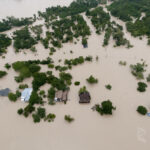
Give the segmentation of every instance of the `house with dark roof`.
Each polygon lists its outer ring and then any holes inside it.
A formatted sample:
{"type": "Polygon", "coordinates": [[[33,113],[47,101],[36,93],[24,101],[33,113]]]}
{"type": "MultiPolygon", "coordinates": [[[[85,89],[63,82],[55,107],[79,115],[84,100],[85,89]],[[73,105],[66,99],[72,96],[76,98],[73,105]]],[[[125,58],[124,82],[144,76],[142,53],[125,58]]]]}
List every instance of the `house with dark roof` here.
{"type": "Polygon", "coordinates": [[[83,92],[79,94],[79,99],[80,97],[79,103],[90,103],[91,97],[89,92],[85,91],[86,92],[83,92]]]}

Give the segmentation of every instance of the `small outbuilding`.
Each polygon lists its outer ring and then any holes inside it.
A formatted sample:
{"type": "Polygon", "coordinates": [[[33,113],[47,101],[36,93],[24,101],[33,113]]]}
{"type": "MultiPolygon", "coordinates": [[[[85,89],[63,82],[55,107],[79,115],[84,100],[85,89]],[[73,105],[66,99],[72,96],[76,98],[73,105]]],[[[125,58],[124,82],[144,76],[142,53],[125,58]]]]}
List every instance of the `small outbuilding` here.
{"type": "Polygon", "coordinates": [[[55,95],[54,101],[55,100],[57,102],[61,102],[62,101],[66,102],[68,99],[68,93],[69,91],[68,90],[64,91],[60,90],[56,92],[55,95]]]}
{"type": "Polygon", "coordinates": [[[0,96],[8,96],[9,92],[10,94],[10,90],[11,89],[8,88],[0,90],[0,96]]]}
{"type": "Polygon", "coordinates": [[[88,45],[86,44],[83,45],[84,48],[88,48],[88,45]]]}
{"type": "Polygon", "coordinates": [[[33,90],[32,88],[26,88],[22,91],[21,96],[21,101],[27,102],[28,101],[29,101],[31,94],[33,90]]]}
{"type": "Polygon", "coordinates": [[[80,99],[79,102],[80,103],[90,103],[91,97],[89,93],[89,92],[86,91],[79,94],[80,99]]]}

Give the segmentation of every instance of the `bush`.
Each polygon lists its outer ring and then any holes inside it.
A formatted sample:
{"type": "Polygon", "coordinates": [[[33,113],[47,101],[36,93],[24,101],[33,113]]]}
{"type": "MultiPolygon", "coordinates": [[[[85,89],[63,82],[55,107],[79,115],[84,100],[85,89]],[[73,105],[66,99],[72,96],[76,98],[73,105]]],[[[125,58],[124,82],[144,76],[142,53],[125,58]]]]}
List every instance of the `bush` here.
{"type": "Polygon", "coordinates": [[[132,74],[138,79],[144,79],[144,77],[143,73],[145,72],[145,67],[147,66],[144,62],[142,63],[138,63],[134,65],[130,65],[131,71],[132,74]]]}
{"type": "Polygon", "coordinates": [[[39,123],[40,122],[40,118],[38,114],[34,114],[32,115],[34,123],[39,123]]]}
{"type": "Polygon", "coordinates": [[[147,113],[147,109],[143,106],[138,106],[137,111],[139,113],[143,115],[146,115],[147,113]]]}
{"type": "Polygon", "coordinates": [[[74,118],[73,118],[69,115],[65,115],[64,117],[65,121],[69,122],[70,124],[73,120],[74,122],[74,118]]]}
{"type": "Polygon", "coordinates": [[[126,66],[127,64],[127,62],[125,61],[119,61],[119,64],[123,66],[126,66]]]}
{"type": "Polygon", "coordinates": [[[80,84],[79,80],[78,82],[77,80],[74,84],[75,86],[79,86],[80,84]]]}
{"type": "Polygon", "coordinates": [[[15,81],[19,83],[23,81],[23,77],[19,76],[15,76],[17,77],[14,77],[15,81]]]}
{"type": "Polygon", "coordinates": [[[140,92],[145,92],[147,87],[147,85],[143,82],[138,82],[138,86],[137,90],[140,92]]]}
{"type": "Polygon", "coordinates": [[[30,66],[29,64],[29,69],[31,73],[39,72],[41,68],[41,67],[35,64],[31,64],[30,66]]]}
{"type": "Polygon", "coordinates": [[[113,87],[109,84],[105,86],[107,88],[105,89],[111,90],[112,88],[113,87]]]}
{"type": "Polygon", "coordinates": [[[40,86],[44,85],[47,81],[47,78],[46,73],[35,73],[33,77],[34,77],[34,79],[32,83],[32,85],[34,90],[38,90],[40,86]]]}
{"type": "Polygon", "coordinates": [[[82,40],[82,44],[83,46],[87,46],[88,43],[86,38],[83,38],[82,40]]]}
{"type": "Polygon", "coordinates": [[[27,114],[30,114],[35,111],[35,107],[33,105],[29,104],[24,108],[24,112],[27,114]]]}
{"type": "Polygon", "coordinates": [[[7,75],[7,72],[3,71],[0,71],[0,78],[1,78],[7,75]]]}
{"type": "Polygon", "coordinates": [[[54,64],[48,64],[48,68],[54,68],[54,64]]]}
{"type": "Polygon", "coordinates": [[[42,89],[39,93],[39,95],[44,96],[45,95],[45,91],[43,90],[42,89]]]}
{"type": "Polygon", "coordinates": [[[93,57],[91,56],[86,56],[85,59],[85,61],[87,61],[91,62],[93,59],[93,57]]]}
{"type": "Polygon", "coordinates": [[[21,108],[19,109],[18,109],[17,113],[20,115],[24,114],[23,113],[23,109],[21,108]]]}
{"type": "Polygon", "coordinates": [[[94,78],[92,75],[87,79],[86,79],[88,83],[93,84],[98,83],[98,79],[94,78]]]}
{"type": "Polygon", "coordinates": [[[69,85],[71,84],[72,76],[71,74],[63,72],[62,71],[59,75],[61,80],[66,81],[66,84],[69,85]]]}
{"type": "Polygon", "coordinates": [[[16,92],[16,94],[17,98],[21,97],[21,93],[18,89],[16,92]]]}
{"type": "Polygon", "coordinates": [[[5,34],[0,34],[0,55],[1,55],[7,51],[4,49],[8,49],[6,48],[11,45],[11,41],[13,41],[5,34]]]}
{"type": "Polygon", "coordinates": [[[15,31],[13,34],[14,35],[13,40],[14,38],[14,46],[16,50],[16,51],[20,49],[29,49],[34,45],[37,43],[35,39],[32,37],[30,32],[28,28],[29,27],[24,27],[23,29],[15,31]]]}
{"type": "Polygon", "coordinates": [[[9,100],[15,102],[17,101],[17,97],[16,94],[12,93],[9,93],[8,96],[9,100]]]}
{"type": "Polygon", "coordinates": [[[5,68],[9,70],[11,67],[11,65],[7,63],[5,64],[5,68]]]}
{"type": "Polygon", "coordinates": [[[48,91],[48,95],[49,103],[50,105],[54,105],[55,103],[54,104],[55,93],[55,91],[56,93],[55,88],[51,87],[48,91]]]}
{"type": "Polygon", "coordinates": [[[19,87],[19,89],[23,89],[28,88],[28,85],[26,84],[20,84],[19,87]]]}
{"type": "Polygon", "coordinates": [[[38,104],[42,104],[43,103],[41,97],[40,98],[36,91],[33,91],[30,97],[29,102],[31,105],[38,104]]]}
{"type": "Polygon", "coordinates": [[[80,88],[79,93],[80,94],[86,92],[87,92],[85,85],[84,87],[80,88]]]}
{"type": "Polygon", "coordinates": [[[113,106],[111,101],[109,100],[105,101],[104,101],[100,104],[102,105],[96,104],[93,108],[93,110],[96,110],[99,114],[104,115],[104,114],[107,115],[112,115],[112,111],[117,109],[113,106]]]}
{"type": "Polygon", "coordinates": [[[56,115],[51,113],[50,113],[45,117],[44,121],[53,122],[56,117],[56,115]]]}
{"type": "Polygon", "coordinates": [[[147,79],[147,82],[150,82],[150,73],[146,79],[147,79]]]}
{"type": "Polygon", "coordinates": [[[25,62],[21,61],[18,61],[14,63],[13,62],[12,66],[15,71],[19,71],[20,70],[25,66],[25,62]]]}
{"type": "Polygon", "coordinates": [[[37,114],[40,118],[44,118],[46,116],[46,112],[45,108],[38,107],[37,110],[37,114]]]}

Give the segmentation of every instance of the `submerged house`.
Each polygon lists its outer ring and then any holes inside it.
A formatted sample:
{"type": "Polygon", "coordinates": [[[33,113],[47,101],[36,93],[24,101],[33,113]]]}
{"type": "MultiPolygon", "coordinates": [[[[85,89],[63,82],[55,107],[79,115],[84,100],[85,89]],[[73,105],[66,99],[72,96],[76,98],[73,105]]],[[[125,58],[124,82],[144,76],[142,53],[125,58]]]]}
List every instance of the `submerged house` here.
{"type": "Polygon", "coordinates": [[[10,90],[11,89],[8,88],[0,90],[0,96],[8,96],[9,92],[10,94],[10,90]]]}
{"type": "Polygon", "coordinates": [[[62,101],[66,102],[68,99],[68,93],[69,91],[68,90],[64,91],[60,90],[56,92],[55,95],[54,101],[55,100],[57,102],[61,102],[62,101]]]}
{"type": "Polygon", "coordinates": [[[83,44],[84,49],[85,48],[88,48],[88,44],[83,44]]]}
{"type": "Polygon", "coordinates": [[[91,97],[89,93],[90,92],[84,91],[86,92],[83,92],[79,94],[79,99],[80,97],[79,103],[90,103],[91,97]]]}
{"type": "Polygon", "coordinates": [[[32,88],[25,88],[23,92],[21,94],[21,101],[27,102],[28,101],[29,101],[31,94],[33,90],[32,88]]]}

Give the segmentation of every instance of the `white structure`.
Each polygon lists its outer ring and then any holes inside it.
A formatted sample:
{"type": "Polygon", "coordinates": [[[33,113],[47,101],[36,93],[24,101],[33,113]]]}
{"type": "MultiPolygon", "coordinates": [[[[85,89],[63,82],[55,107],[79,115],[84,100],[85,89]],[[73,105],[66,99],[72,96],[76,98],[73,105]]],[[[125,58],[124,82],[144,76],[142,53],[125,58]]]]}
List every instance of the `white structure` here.
{"type": "Polygon", "coordinates": [[[27,102],[28,101],[29,101],[31,94],[33,90],[32,88],[25,88],[23,92],[21,94],[21,101],[27,102]]]}

